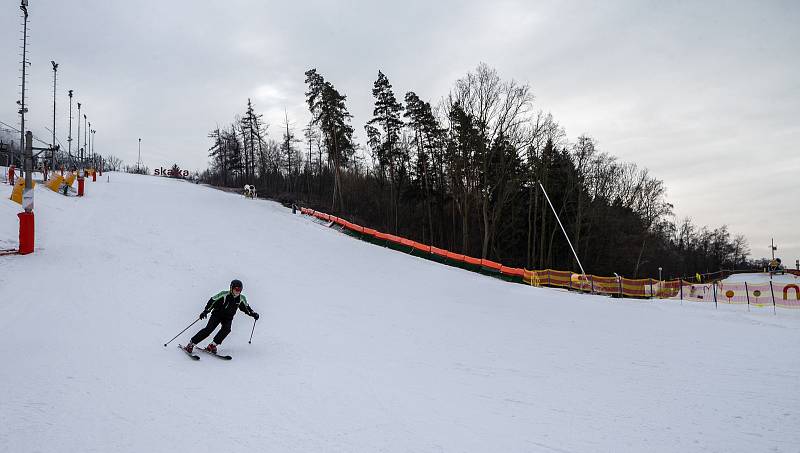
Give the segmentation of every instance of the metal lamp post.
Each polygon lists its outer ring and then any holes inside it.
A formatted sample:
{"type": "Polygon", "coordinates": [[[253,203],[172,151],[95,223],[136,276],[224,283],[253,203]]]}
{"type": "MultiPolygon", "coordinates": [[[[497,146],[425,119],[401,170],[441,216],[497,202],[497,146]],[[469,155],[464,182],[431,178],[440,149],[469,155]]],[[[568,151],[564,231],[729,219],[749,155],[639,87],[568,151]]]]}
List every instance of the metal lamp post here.
{"type": "Polygon", "coordinates": [[[68,93],[70,106],[69,117],[69,122],[68,145],[68,153],[71,160],[71,152],[72,134],[71,136],[72,130],[72,106],[73,94],[73,90],[69,90],[68,93]]]}
{"type": "Polygon", "coordinates": [[[57,72],[58,64],[54,61],[50,60],[53,68],[53,121],[52,138],[51,147],[53,148],[50,165],[51,169],[55,164],[55,158],[56,136],[56,104],[57,90],[56,92],[57,84],[57,72]]]}
{"type": "Polygon", "coordinates": [[[24,15],[23,31],[22,64],[21,100],[17,102],[20,106],[19,113],[21,116],[20,140],[19,153],[21,158],[26,145],[25,128],[25,113],[27,113],[27,109],[25,105],[26,81],[26,75],[27,59],[26,55],[27,35],[27,31],[28,13],[27,8],[28,4],[28,0],[21,0],[20,8],[24,15]]]}
{"type": "Polygon", "coordinates": [[[91,149],[93,161],[95,161],[95,167],[96,165],[96,158],[95,145],[96,147],[95,140],[95,136],[96,130],[92,129],[90,131],[92,139],[91,141],[92,145],[91,149]]]}
{"type": "Polygon", "coordinates": [[[82,150],[80,146],[80,129],[81,107],[81,103],[79,102],[77,103],[78,111],[78,116],[77,137],[77,151],[78,155],[82,160],[82,150]]]}
{"type": "Polygon", "coordinates": [[[87,122],[87,118],[86,114],[83,115],[84,121],[84,146],[85,152],[82,152],[82,166],[85,166],[85,162],[84,164],[83,161],[88,153],[88,141],[87,137],[88,133],[87,122]]]}

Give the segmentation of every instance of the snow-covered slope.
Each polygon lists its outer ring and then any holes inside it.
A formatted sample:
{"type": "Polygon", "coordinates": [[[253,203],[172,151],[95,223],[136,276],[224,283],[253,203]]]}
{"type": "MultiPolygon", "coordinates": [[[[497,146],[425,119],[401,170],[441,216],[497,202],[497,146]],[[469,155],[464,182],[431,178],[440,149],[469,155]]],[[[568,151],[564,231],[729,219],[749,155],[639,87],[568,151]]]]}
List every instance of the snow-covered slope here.
{"type": "MultiPolygon", "coordinates": [[[[27,256],[0,257],[2,387],[0,402],[0,452],[200,452],[410,452],[784,451],[800,451],[800,315],[789,310],[746,312],[744,308],[661,301],[625,301],[511,284],[388,250],[347,237],[277,205],[174,180],[114,173],[88,185],[85,199],[69,198],[36,189],[37,253],[27,256]],[[165,342],[195,319],[210,295],[225,288],[233,277],[243,279],[249,302],[262,315],[250,345],[251,319],[240,313],[222,349],[235,357],[228,363],[204,356],[196,363],[165,342]]],[[[0,200],[0,240],[15,243],[18,206],[0,200]]],[[[199,322],[178,339],[184,341],[201,327],[199,322]]]]}

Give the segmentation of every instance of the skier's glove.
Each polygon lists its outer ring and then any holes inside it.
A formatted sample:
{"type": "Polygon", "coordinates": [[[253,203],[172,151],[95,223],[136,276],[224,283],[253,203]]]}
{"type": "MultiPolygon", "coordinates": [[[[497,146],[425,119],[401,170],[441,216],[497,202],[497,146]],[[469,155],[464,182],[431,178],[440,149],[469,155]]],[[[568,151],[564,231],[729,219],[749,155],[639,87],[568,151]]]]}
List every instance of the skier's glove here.
{"type": "Polygon", "coordinates": [[[256,312],[252,312],[251,316],[256,320],[260,319],[259,318],[259,314],[256,312]]]}
{"type": "Polygon", "coordinates": [[[205,319],[207,317],[208,313],[204,310],[199,316],[199,319],[205,319]]]}

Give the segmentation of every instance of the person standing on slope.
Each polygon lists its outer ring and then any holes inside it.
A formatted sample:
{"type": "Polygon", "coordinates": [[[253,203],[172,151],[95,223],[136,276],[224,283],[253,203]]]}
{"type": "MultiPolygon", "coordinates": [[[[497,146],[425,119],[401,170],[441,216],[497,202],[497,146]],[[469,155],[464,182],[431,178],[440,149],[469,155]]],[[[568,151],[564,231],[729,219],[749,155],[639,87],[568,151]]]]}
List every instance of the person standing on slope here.
{"type": "Polygon", "coordinates": [[[191,353],[195,345],[206,338],[221,324],[221,328],[213,338],[213,342],[208,344],[205,349],[210,352],[216,354],[217,348],[231,331],[231,323],[238,309],[258,321],[260,315],[248,305],[246,297],[241,293],[243,285],[240,280],[236,279],[231,282],[230,291],[223,291],[211,297],[199,317],[201,319],[205,319],[207,315],[211,314],[207,325],[193,336],[185,348],[187,352],[191,353]]]}

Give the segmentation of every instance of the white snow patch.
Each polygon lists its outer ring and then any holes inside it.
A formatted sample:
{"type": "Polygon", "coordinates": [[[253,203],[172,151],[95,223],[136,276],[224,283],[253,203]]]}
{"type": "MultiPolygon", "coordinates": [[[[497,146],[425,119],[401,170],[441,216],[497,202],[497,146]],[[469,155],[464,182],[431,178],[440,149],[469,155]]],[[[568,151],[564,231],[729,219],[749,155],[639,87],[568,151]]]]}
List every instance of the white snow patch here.
{"type": "MultiPolygon", "coordinates": [[[[66,198],[39,187],[36,191],[37,253],[27,256],[0,257],[2,383],[5,395],[0,400],[0,451],[161,452],[217,451],[332,452],[590,452],[799,451],[800,447],[800,352],[800,315],[793,311],[728,309],[677,301],[630,301],[515,285],[388,250],[339,234],[275,204],[169,179],[112,173],[109,182],[88,183],[84,199],[66,198]],[[198,363],[163,343],[195,319],[210,295],[225,288],[232,278],[242,278],[251,305],[262,314],[250,346],[251,319],[240,314],[221,349],[235,358],[229,363],[202,356],[198,363]]],[[[16,242],[18,206],[5,199],[11,188],[4,185],[0,209],[0,240],[16,242]]],[[[178,340],[183,342],[200,327],[199,322],[178,340]]]]}

